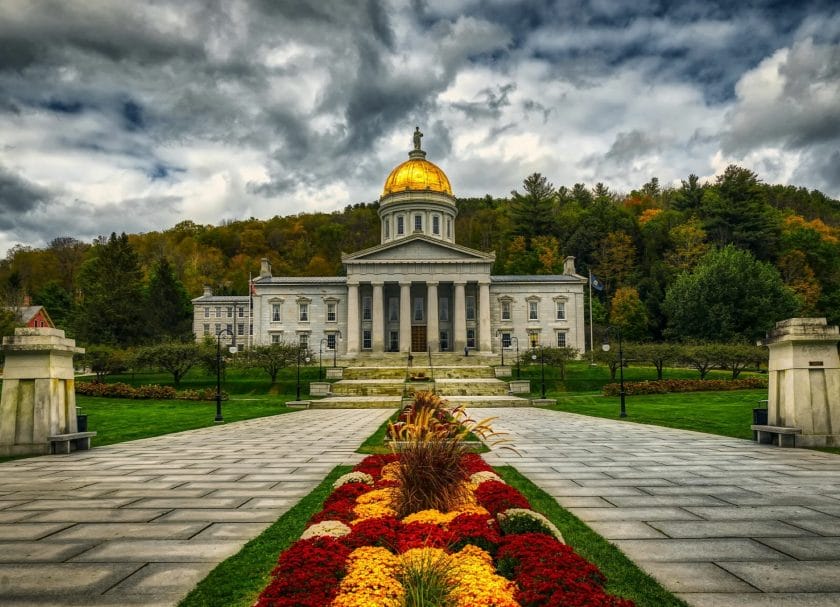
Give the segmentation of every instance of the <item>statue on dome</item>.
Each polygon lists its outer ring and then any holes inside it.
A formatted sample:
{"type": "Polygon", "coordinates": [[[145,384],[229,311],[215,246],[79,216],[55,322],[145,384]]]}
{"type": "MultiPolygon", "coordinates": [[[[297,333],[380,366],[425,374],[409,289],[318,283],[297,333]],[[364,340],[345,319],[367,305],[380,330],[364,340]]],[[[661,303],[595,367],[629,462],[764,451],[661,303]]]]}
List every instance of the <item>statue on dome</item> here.
{"type": "Polygon", "coordinates": [[[413,135],[413,144],[415,150],[421,150],[421,138],[423,137],[423,133],[420,131],[419,126],[417,126],[413,135]]]}

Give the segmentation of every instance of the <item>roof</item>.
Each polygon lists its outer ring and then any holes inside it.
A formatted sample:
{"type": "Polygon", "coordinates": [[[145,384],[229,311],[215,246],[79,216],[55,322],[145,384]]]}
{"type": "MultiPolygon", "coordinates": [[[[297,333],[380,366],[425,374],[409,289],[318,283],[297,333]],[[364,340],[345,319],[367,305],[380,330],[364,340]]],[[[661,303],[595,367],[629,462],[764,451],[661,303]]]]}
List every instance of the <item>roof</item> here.
{"type": "MultiPolygon", "coordinates": [[[[414,234],[400,238],[349,254],[342,254],[342,262],[346,264],[350,262],[365,262],[375,258],[380,254],[386,251],[409,247],[414,243],[425,243],[428,247],[442,251],[449,251],[457,261],[491,262],[495,260],[495,253],[488,253],[439,239],[423,234],[414,234]]],[[[418,263],[429,262],[442,262],[445,258],[436,255],[432,257],[414,258],[418,263]]],[[[386,263],[393,261],[407,261],[403,259],[390,259],[380,258],[386,263]]]]}
{"type": "Polygon", "coordinates": [[[247,303],[249,299],[248,295],[240,296],[228,296],[206,295],[191,299],[191,301],[201,303],[247,303]]]}
{"type": "Polygon", "coordinates": [[[279,284],[295,285],[326,284],[346,284],[347,279],[343,276],[319,277],[261,277],[254,279],[254,285],[279,284]]]}
{"type": "Polygon", "coordinates": [[[525,282],[532,283],[569,282],[577,283],[581,282],[586,283],[586,277],[575,275],[499,275],[497,276],[491,276],[491,282],[502,283],[514,283],[525,282]]]}

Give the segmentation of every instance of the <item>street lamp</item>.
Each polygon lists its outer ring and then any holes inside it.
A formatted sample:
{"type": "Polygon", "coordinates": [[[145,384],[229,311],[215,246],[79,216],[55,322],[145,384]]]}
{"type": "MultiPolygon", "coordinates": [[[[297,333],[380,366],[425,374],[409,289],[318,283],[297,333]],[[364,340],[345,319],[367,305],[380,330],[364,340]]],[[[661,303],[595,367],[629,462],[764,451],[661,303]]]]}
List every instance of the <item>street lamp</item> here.
{"type": "MultiPolygon", "coordinates": [[[[296,400],[300,400],[301,389],[300,376],[301,350],[301,347],[299,344],[298,348],[297,363],[297,375],[296,396],[296,400]]],[[[310,361],[310,357],[306,356],[304,361],[308,364],[310,361]]]]}
{"type": "Polygon", "coordinates": [[[328,342],[328,338],[325,337],[320,340],[319,347],[319,372],[318,376],[319,382],[322,378],[322,361],[323,347],[325,342],[328,342]]]}
{"type": "Polygon", "coordinates": [[[517,367],[516,365],[516,380],[520,379],[520,360],[519,351],[518,338],[515,336],[511,336],[511,341],[515,342],[517,367]]]}
{"type": "Polygon", "coordinates": [[[620,395],[620,417],[627,417],[625,399],[626,394],[625,390],[623,372],[624,363],[622,337],[620,327],[616,326],[609,326],[605,334],[602,346],[602,350],[607,353],[610,349],[609,339],[609,333],[613,330],[617,333],[619,345],[619,353],[620,387],[619,397],[620,395]]]}
{"type": "MultiPolygon", "coordinates": [[[[222,398],[221,389],[221,369],[222,363],[221,348],[220,344],[222,335],[226,333],[230,334],[232,338],[236,338],[232,330],[228,328],[223,328],[216,334],[217,340],[216,365],[217,377],[216,404],[216,415],[214,421],[216,423],[220,423],[224,421],[222,414],[221,402],[222,398]]],[[[229,351],[233,354],[236,350],[236,346],[231,344],[229,351]]]]}
{"type": "MultiPolygon", "coordinates": [[[[539,345],[540,351],[541,378],[541,398],[544,399],[546,398],[546,391],[544,367],[544,349],[542,345],[539,345]]],[[[537,357],[536,351],[535,351],[534,351],[531,356],[532,361],[536,361],[537,357]]],[[[534,346],[534,350],[535,350],[537,346],[534,346]]]]}
{"type": "Polygon", "coordinates": [[[501,330],[497,330],[497,337],[499,337],[501,354],[501,366],[503,367],[505,366],[504,361],[504,348],[503,335],[501,330]]]}

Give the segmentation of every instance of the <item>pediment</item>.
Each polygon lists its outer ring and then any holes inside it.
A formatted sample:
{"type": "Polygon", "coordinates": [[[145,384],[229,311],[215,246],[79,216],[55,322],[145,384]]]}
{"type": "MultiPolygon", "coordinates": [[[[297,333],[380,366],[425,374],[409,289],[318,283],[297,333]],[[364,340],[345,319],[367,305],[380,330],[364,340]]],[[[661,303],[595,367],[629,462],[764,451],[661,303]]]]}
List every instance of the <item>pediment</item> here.
{"type": "Polygon", "coordinates": [[[492,253],[486,253],[465,247],[420,236],[416,236],[398,240],[351,254],[343,256],[343,262],[395,261],[400,262],[451,261],[482,262],[493,261],[496,256],[492,253]]]}

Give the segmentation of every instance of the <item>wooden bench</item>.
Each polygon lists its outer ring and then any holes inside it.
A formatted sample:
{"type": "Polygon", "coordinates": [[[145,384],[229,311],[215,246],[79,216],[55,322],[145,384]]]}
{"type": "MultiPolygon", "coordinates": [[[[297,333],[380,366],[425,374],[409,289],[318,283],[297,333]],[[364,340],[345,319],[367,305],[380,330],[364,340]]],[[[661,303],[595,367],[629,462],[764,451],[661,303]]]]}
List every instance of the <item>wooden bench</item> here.
{"type": "Polygon", "coordinates": [[[781,447],[795,447],[796,443],[795,436],[802,433],[800,428],[765,425],[750,425],[753,432],[753,440],[761,444],[775,444],[781,447]]]}
{"type": "Polygon", "coordinates": [[[69,454],[71,451],[71,442],[76,450],[89,450],[91,447],[91,438],[96,436],[97,432],[93,432],[81,432],[62,434],[47,437],[51,446],[51,453],[60,453],[69,454]]]}

